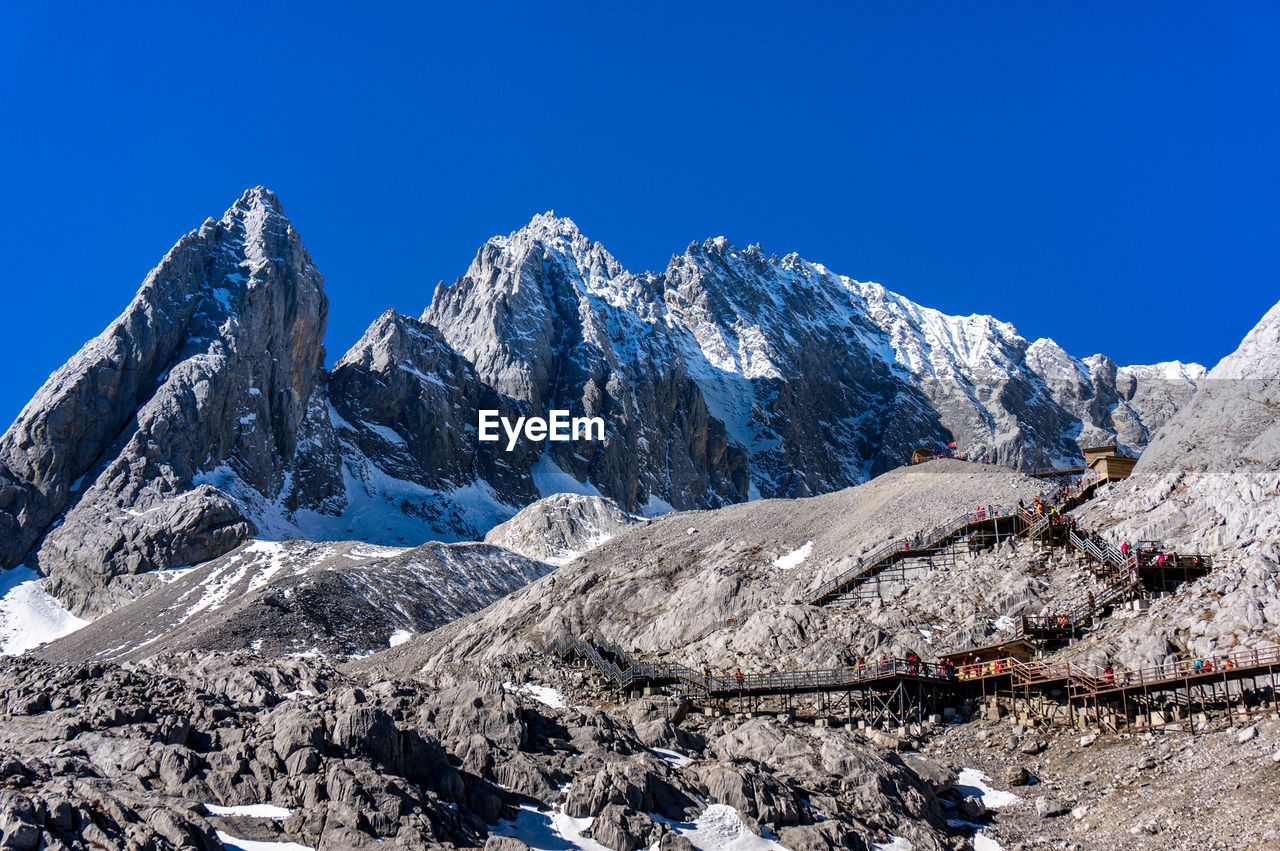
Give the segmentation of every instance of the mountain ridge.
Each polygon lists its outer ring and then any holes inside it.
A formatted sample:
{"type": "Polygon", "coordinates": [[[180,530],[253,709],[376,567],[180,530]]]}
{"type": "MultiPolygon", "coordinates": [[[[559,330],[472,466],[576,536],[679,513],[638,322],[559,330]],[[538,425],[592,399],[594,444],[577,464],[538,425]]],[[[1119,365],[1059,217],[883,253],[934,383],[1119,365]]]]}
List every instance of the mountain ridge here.
{"type": "Polygon", "coordinates": [[[758,245],[741,250],[722,237],[692,243],[660,272],[632,273],[568,219],[545,212],[508,236],[489,239],[454,284],[440,284],[419,320],[388,310],[326,371],[323,342],[328,306],[322,278],[273,192],[256,186],[224,213],[179,240],[146,279],[125,312],[54,374],[0,440],[0,564],[26,563],[47,577],[47,587],[78,616],[100,615],[148,590],[155,572],[209,561],[252,539],[361,540],[392,547],[475,539],[540,498],[566,489],[614,500],[624,513],[652,515],[673,509],[714,508],[761,497],[798,497],[840,490],[900,464],[914,448],[955,442],[972,457],[1031,467],[1078,461],[1080,445],[1111,440],[1135,452],[1190,394],[1204,369],[1175,363],[1121,368],[1102,356],[1075,359],[1050,340],[1027,343],[1012,325],[989,316],[951,317],[871,283],[857,282],[793,254],[767,256],[758,245]],[[476,413],[488,408],[516,418],[554,407],[607,420],[605,440],[572,444],[523,443],[510,453],[476,438],[476,413]]]}

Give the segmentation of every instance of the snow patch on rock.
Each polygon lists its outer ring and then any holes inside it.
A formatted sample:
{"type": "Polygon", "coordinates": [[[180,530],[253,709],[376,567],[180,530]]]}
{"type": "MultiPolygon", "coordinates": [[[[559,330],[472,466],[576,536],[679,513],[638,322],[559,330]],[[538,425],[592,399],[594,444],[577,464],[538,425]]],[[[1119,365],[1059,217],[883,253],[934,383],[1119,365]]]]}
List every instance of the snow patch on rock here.
{"type": "Polygon", "coordinates": [[[772,564],[773,566],[783,570],[789,570],[796,567],[800,564],[812,553],[813,541],[809,541],[800,547],[775,559],[772,564]]]}
{"type": "Polygon", "coordinates": [[[996,789],[990,785],[990,777],[981,771],[970,768],[965,768],[959,771],[956,788],[963,796],[970,796],[979,798],[988,809],[997,809],[1015,804],[1022,799],[1011,792],[996,789]]]}
{"type": "Polygon", "coordinates": [[[90,622],[72,615],[58,601],[43,590],[38,573],[26,567],[17,567],[0,573],[0,655],[15,655],[71,633],[86,625],[90,622]]]}

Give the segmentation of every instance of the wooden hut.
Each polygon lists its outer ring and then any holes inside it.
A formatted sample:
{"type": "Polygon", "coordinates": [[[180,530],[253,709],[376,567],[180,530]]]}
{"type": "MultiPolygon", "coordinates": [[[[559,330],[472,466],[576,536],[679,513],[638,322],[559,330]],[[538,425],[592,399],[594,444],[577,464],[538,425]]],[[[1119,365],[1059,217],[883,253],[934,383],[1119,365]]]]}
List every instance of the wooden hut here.
{"type": "Polygon", "coordinates": [[[1088,467],[1097,473],[1099,482],[1114,481],[1124,479],[1130,476],[1137,460],[1119,454],[1116,445],[1112,445],[1086,448],[1082,449],[1088,467]]]}

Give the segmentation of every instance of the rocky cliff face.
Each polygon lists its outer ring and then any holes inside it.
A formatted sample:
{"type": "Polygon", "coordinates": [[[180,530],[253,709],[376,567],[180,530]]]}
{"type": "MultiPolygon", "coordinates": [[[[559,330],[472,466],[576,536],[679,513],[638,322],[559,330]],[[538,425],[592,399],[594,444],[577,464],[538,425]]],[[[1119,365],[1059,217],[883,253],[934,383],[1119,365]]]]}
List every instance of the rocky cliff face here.
{"type": "Polygon", "coordinates": [[[548,461],[578,481],[589,481],[628,510],[719,505],[746,500],[749,487],[745,448],[730,439],[723,420],[713,415],[670,335],[658,331],[656,324],[664,314],[658,278],[628,274],[600,244],[588,241],[570,221],[541,215],[528,227],[506,238],[495,238],[483,247],[465,275],[450,287],[439,287],[422,320],[440,330],[449,344],[469,360],[485,382],[541,413],[553,408],[569,410],[575,416],[602,416],[608,425],[604,442],[551,445],[548,461]]]}
{"type": "Polygon", "coordinates": [[[660,274],[627,272],[599,243],[592,243],[568,220],[546,214],[510,236],[486,243],[464,277],[438,288],[422,320],[436,327],[489,384],[541,411],[554,406],[605,416],[610,439],[601,447],[554,446],[548,454],[558,467],[634,511],[665,502],[678,508],[709,507],[751,496],[805,496],[855,484],[898,464],[917,446],[937,447],[953,440],[972,456],[1026,466],[1063,466],[1080,462],[1080,447],[1115,441],[1135,453],[1193,390],[1204,369],[1179,363],[1119,368],[1104,356],[1074,359],[1049,339],[1028,344],[1011,325],[986,316],[952,317],[924,308],[875,284],[857,282],[795,256],[769,257],[757,245],[741,250],[722,238],[692,244],[660,274]]]}

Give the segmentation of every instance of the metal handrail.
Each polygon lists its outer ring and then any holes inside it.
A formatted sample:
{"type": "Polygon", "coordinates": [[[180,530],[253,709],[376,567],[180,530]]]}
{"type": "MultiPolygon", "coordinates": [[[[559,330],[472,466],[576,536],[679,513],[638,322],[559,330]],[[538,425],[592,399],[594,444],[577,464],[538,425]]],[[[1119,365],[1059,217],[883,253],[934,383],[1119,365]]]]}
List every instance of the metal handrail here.
{"type": "Polygon", "coordinates": [[[703,691],[713,693],[756,692],[783,692],[799,690],[819,690],[825,687],[846,686],[892,677],[910,676],[923,679],[950,680],[942,663],[887,656],[879,661],[840,668],[791,671],[736,675],[704,674],[677,663],[638,663],[616,646],[603,643],[593,645],[579,639],[562,639],[552,643],[549,649],[558,656],[573,651],[592,661],[604,674],[617,682],[620,689],[638,682],[660,683],[681,682],[703,691]],[[622,667],[605,658],[601,650],[624,661],[627,667],[622,667]]]}
{"type": "Polygon", "coordinates": [[[820,605],[871,572],[880,565],[899,553],[916,554],[929,551],[942,541],[976,523],[1017,515],[1018,511],[1015,507],[992,507],[990,512],[983,510],[961,514],[924,532],[892,540],[859,560],[855,566],[827,583],[808,597],[805,603],[809,605],[820,605]],[[918,541],[916,546],[899,546],[902,542],[918,541]]]}
{"type": "Polygon", "coordinates": [[[1073,694],[1162,685],[1208,676],[1224,676],[1231,671],[1241,672],[1280,665],[1280,646],[1188,659],[1131,670],[1086,669],[1070,663],[1025,662],[1012,656],[975,663],[960,662],[949,668],[941,663],[886,657],[881,660],[849,667],[735,675],[705,675],[675,663],[639,664],[614,644],[593,645],[579,639],[562,639],[552,643],[549,650],[562,656],[574,651],[590,661],[622,688],[638,682],[686,684],[709,695],[754,692],[788,693],[854,686],[882,679],[901,677],[963,682],[1009,676],[1016,685],[1029,687],[1051,681],[1066,680],[1073,694]],[[628,666],[624,668],[605,658],[601,651],[619,657],[628,666]]]}

